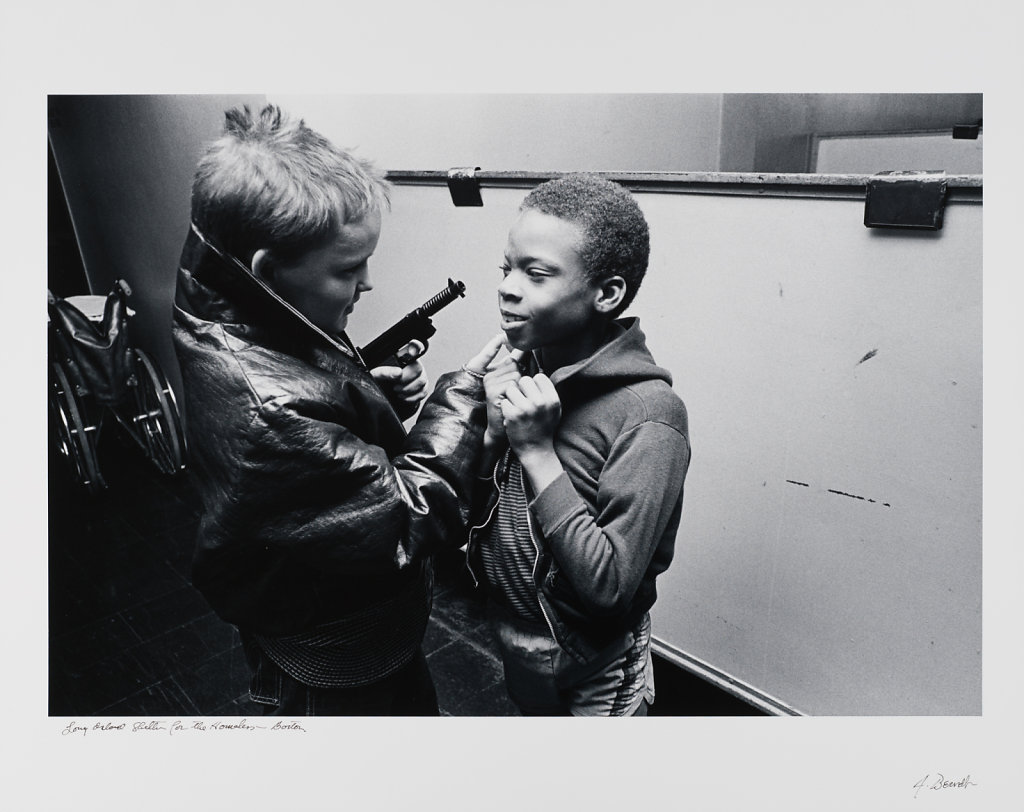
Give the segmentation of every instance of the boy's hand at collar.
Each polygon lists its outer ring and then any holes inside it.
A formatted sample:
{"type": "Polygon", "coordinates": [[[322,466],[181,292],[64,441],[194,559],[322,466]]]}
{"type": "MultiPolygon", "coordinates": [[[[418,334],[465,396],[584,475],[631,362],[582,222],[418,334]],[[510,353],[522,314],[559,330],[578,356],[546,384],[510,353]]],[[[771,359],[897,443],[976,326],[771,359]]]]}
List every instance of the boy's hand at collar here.
{"type": "Polygon", "coordinates": [[[484,378],[484,382],[487,411],[487,429],[484,440],[485,446],[496,446],[505,435],[504,417],[500,404],[504,400],[508,387],[516,385],[522,376],[519,365],[524,354],[522,350],[512,349],[504,357],[492,359],[484,378]]]}
{"type": "Polygon", "coordinates": [[[506,387],[504,398],[498,403],[504,418],[504,428],[509,441],[529,479],[535,493],[539,493],[565,471],[554,450],[554,436],[560,421],[561,413],[560,399],[553,384],[545,374],[539,373],[534,376],[523,376],[506,387]]]}

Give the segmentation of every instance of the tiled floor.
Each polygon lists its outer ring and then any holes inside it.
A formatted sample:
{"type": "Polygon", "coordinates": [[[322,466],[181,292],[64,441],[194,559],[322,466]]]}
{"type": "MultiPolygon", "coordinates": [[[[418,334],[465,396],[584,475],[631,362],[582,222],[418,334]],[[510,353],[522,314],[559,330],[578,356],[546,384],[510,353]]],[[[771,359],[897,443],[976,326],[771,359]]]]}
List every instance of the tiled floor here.
{"type": "MultiPolygon", "coordinates": [[[[83,494],[68,478],[61,460],[51,451],[49,501],[49,715],[54,716],[259,716],[261,709],[248,699],[248,670],[236,629],[220,620],[189,583],[189,565],[197,520],[197,498],[188,476],[162,477],[134,450],[111,435],[103,438],[98,455],[109,489],[96,497],[83,494]]],[[[480,602],[469,588],[459,554],[435,562],[436,580],[434,606],[424,645],[444,716],[513,716],[519,714],[504,692],[500,662],[494,652],[480,602]]],[[[656,659],[657,715],[748,715],[755,711],[656,659]]]]}
{"type": "MultiPolygon", "coordinates": [[[[57,456],[50,460],[49,533],[50,575],[50,716],[88,715],[259,715],[260,709],[248,700],[248,670],[236,630],[219,619],[189,583],[189,563],[198,516],[196,496],[187,476],[165,477],[150,471],[143,458],[111,437],[103,438],[100,452],[101,470],[111,487],[93,498],[74,488],[57,456]]],[[[517,715],[504,691],[500,663],[493,652],[479,601],[465,588],[457,559],[437,563],[437,587],[425,647],[443,715],[517,715]]]]}

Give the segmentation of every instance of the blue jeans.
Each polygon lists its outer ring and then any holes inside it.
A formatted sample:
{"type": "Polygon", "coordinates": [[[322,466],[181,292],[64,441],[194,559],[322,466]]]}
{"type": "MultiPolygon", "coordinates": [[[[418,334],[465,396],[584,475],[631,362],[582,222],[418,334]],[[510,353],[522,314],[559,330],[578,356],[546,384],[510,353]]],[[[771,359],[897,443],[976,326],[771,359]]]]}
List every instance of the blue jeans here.
{"type": "Polygon", "coordinates": [[[262,705],[264,715],[289,716],[439,716],[439,711],[435,687],[422,649],[418,649],[410,662],[383,679],[363,686],[340,688],[319,688],[305,685],[285,673],[254,644],[245,645],[246,655],[253,673],[250,688],[250,699],[262,705]]]}

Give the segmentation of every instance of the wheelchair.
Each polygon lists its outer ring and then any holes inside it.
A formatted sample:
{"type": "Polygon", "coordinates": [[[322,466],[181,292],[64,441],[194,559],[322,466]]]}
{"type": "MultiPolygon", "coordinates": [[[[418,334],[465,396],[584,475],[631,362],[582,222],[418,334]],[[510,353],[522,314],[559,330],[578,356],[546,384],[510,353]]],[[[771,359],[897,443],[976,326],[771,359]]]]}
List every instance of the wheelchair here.
{"type": "Polygon", "coordinates": [[[133,312],[126,304],[131,288],[121,279],[106,297],[90,295],[59,298],[48,292],[48,398],[50,425],[58,452],[67,463],[73,480],[94,496],[108,487],[101,471],[98,449],[103,427],[113,418],[130,440],[162,474],[173,475],[185,468],[186,445],[175,396],[157,362],[148,354],[130,344],[127,327],[133,312]]]}

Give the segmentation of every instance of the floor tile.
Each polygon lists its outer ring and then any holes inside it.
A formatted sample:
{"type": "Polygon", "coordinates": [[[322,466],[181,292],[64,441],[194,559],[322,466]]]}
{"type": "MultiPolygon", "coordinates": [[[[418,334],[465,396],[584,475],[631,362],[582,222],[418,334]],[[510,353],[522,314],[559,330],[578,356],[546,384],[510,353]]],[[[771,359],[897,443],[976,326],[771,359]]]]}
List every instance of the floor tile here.
{"type": "Polygon", "coordinates": [[[236,647],[242,643],[236,628],[220,619],[215,613],[209,612],[190,623],[188,627],[195,630],[211,653],[218,654],[236,647]]]}
{"type": "Polygon", "coordinates": [[[139,643],[139,639],[127,622],[118,615],[111,615],[60,635],[55,636],[51,644],[53,650],[59,651],[62,660],[75,663],[80,667],[87,667],[107,657],[116,655],[139,643]]]}
{"type": "Polygon", "coordinates": [[[443,622],[447,627],[458,630],[464,634],[483,627],[486,623],[485,606],[478,596],[469,594],[462,591],[453,589],[436,595],[433,603],[432,616],[443,622]]]}
{"type": "Polygon", "coordinates": [[[149,686],[100,710],[97,715],[116,717],[133,716],[159,717],[168,716],[189,716],[198,715],[198,711],[172,676],[160,682],[149,686]]]}
{"type": "Polygon", "coordinates": [[[186,694],[196,706],[200,714],[211,714],[215,713],[248,689],[250,673],[241,645],[212,656],[196,669],[176,674],[177,679],[186,694]]]}
{"type": "Polygon", "coordinates": [[[469,694],[457,705],[453,707],[452,716],[505,717],[522,715],[509,697],[503,679],[498,680],[477,692],[469,694]]]}
{"type": "Polygon", "coordinates": [[[96,580],[97,591],[112,611],[137,606],[160,596],[179,589],[187,584],[181,575],[164,562],[153,562],[145,556],[128,554],[124,560],[113,565],[95,568],[89,571],[88,575],[96,580]]]}
{"type": "Polygon", "coordinates": [[[210,715],[217,716],[244,717],[258,717],[263,715],[262,706],[252,701],[247,693],[243,695],[235,698],[214,710],[210,715]]]}
{"type": "Polygon", "coordinates": [[[152,683],[147,671],[128,650],[83,667],[60,658],[50,658],[51,679],[56,679],[61,690],[58,700],[67,704],[57,707],[50,706],[49,715],[94,715],[101,709],[142,690],[152,683]]]}
{"type": "Polygon", "coordinates": [[[185,585],[144,602],[125,609],[121,613],[127,623],[142,641],[148,640],[171,629],[193,621],[204,616],[210,612],[209,605],[199,592],[189,585],[185,585]]]}
{"type": "Polygon", "coordinates": [[[450,715],[479,715],[484,712],[483,703],[478,695],[502,680],[501,668],[494,658],[463,641],[456,641],[431,653],[427,659],[436,687],[439,706],[450,715]]]}
{"type": "Polygon", "coordinates": [[[428,656],[435,651],[452,642],[452,635],[448,627],[438,621],[434,614],[429,619],[423,642],[423,648],[424,654],[428,656]]]}
{"type": "Polygon", "coordinates": [[[199,522],[196,517],[174,527],[165,527],[155,526],[145,534],[145,542],[156,558],[165,562],[186,581],[191,581],[191,568],[199,522]]]}
{"type": "Polygon", "coordinates": [[[130,649],[152,680],[157,681],[166,675],[192,671],[207,662],[214,653],[207,648],[201,635],[191,626],[187,625],[175,628],[130,649]]]}
{"type": "Polygon", "coordinates": [[[48,621],[50,634],[57,637],[97,622],[116,613],[117,607],[112,607],[109,602],[93,585],[89,579],[73,579],[57,578],[51,573],[50,580],[50,593],[48,597],[48,621]]]}

